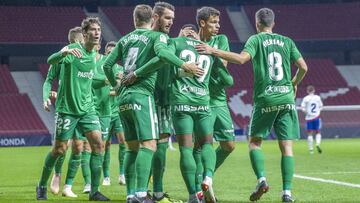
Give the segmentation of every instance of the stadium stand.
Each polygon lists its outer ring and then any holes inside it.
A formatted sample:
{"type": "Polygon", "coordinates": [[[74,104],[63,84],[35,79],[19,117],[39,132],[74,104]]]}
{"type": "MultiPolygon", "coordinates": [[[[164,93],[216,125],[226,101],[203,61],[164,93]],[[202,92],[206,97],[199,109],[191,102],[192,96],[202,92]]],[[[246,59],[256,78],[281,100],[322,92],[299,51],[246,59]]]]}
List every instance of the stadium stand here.
{"type": "MultiPolygon", "coordinates": [[[[359,39],[360,35],[360,26],[350,26],[353,25],[360,25],[360,18],[356,18],[359,12],[360,2],[355,2],[351,3],[331,4],[307,4],[285,5],[273,5],[269,7],[274,10],[276,17],[276,25],[273,31],[290,37],[294,40],[323,40],[346,39],[353,39],[355,38],[359,39]],[[328,24],[324,24],[324,22],[332,22],[328,24]]],[[[263,5],[251,6],[243,6],[252,25],[255,25],[254,19],[255,13],[259,8],[263,7],[263,5]]]]}
{"type": "MultiPolygon", "coordinates": [[[[134,7],[101,7],[101,9],[107,16],[120,33],[122,36],[132,31],[134,27],[132,20],[120,20],[123,19],[132,19],[132,14],[134,7]]],[[[171,30],[170,36],[174,37],[177,36],[182,26],[185,24],[191,23],[196,25],[196,18],[195,18],[197,7],[176,7],[175,14],[175,19],[174,24],[171,30]],[[187,15],[190,13],[195,15],[187,15]]],[[[238,41],[238,39],[235,31],[228,15],[226,11],[225,7],[216,7],[221,13],[221,33],[226,33],[226,34],[230,41],[238,41]]]]}
{"type": "Polygon", "coordinates": [[[0,6],[0,28],[0,42],[5,43],[49,43],[47,42],[56,43],[60,43],[67,42],[67,36],[69,28],[78,26],[82,19],[86,17],[84,11],[79,7],[22,7],[4,6],[0,6]],[[21,22],[21,26],[18,26],[19,22],[21,22]]]}
{"type": "Polygon", "coordinates": [[[0,63],[0,94],[9,93],[17,93],[18,91],[18,89],[11,75],[7,65],[1,65],[0,63]]]}

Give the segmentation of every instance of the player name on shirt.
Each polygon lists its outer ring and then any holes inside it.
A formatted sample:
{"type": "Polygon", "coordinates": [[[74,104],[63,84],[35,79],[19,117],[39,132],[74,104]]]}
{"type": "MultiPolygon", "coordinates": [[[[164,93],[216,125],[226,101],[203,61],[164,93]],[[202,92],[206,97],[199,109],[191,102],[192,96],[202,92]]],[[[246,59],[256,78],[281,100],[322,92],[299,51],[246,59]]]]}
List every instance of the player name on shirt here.
{"type": "Polygon", "coordinates": [[[147,36],[143,35],[134,34],[130,34],[129,36],[122,41],[121,42],[122,46],[126,46],[127,43],[131,41],[141,41],[145,44],[147,45],[149,42],[149,38],[147,36]]]}
{"type": "Polygon", "coordinates": [[[283,47],[284,47],[284,42],[278,39],[267,39],[263,41],[263,46],[266,47],[270,45],[277,45],[283,47]]]}

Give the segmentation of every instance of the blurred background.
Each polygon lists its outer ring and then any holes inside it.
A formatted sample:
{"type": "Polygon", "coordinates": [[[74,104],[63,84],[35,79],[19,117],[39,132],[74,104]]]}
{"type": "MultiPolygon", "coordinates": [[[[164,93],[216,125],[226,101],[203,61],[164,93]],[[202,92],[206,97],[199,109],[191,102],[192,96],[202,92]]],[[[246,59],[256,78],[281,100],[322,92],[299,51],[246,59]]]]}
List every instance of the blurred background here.
{"type": "MultiPolygon", "coordinates": [[[[268,7],[274,10],[276,16],[274,32],[288,36],[294,40],[309,66],[309,72],[299,88],[296,100],[298,105],[306,94],[306,85],[314,85],[317,93],[321,96],[326,107],[322,115],[323,126],[322,133],[323,138],[356,137],[360,136],[360,29],[360,1],[336,0],[332,1],[320,0],[294,0],[290,1],[250,0],[239,1],[221,0],[177,0],[168,2],[176,6],[175,15],[175,21],[170,35],[175,38],[183,24],[190,23],[196,24],[196,9],[205,6],[213,6],[221,11],[220,23],[221,27],[220,33],[227,35],[230,41],[231,51],[240,52],[249,36],[256,33],[254,22],[255,13],[259,8],[268,7]]],[[[67,35],[70,28],[80,25],[81,21],[87,16],[98,16],[102,22],[102,44],[113,40],[118,41],[120,37],[133,30],[132,12],[135,5],[142,3],[153,6],[155,1],[93,0],[38,0],[34,1],[18,0],[0,0],[0,147],[7,146],[51,145],[51,135],[54,130],[54,109],[49,113],[44,111],[42,107],[42,86],[49,67],[46,63],[47,57],[67,44],[67,35]]],[[[229,69],[235,80],[235,85],[228,89],[228,102],[231,112],[238,140],[244,139],[248,128],[252,107],[252,65],[249,63],[242,66],[230,64],[229,69]]],[[[304,128],[304,115],[299,113],[302,131],[302,137],[305,138],[304,128]]],[[[54,85],[52,90],[56,90],[58,85],[54,85]]]]}

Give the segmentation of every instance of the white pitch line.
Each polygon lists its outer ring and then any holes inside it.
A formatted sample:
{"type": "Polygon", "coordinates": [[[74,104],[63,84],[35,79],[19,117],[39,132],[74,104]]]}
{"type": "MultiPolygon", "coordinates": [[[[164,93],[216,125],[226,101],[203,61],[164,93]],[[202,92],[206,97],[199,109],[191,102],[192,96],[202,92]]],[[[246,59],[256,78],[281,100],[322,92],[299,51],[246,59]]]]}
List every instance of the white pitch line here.
{"type": "Polygon", "coordinates": [[[302,173],[311,174],[318,174],[327,175],[342,174],[356,174],[360,173],[360,171],[355,171],[351,172],[343,171],[344,172],[338,171],[340,172],[304,172],[302,173]]]}
{"type": "Polygon", "coordinates": [[[351,187],[360,188],[360,184],[356,184],[344,182],[328,179],[326,179],[311,177],[305,176],[294,174],[294,177],[302,179],[311,180],[320,182],[331,183],[335,184],[340,185],[351,187]]]}

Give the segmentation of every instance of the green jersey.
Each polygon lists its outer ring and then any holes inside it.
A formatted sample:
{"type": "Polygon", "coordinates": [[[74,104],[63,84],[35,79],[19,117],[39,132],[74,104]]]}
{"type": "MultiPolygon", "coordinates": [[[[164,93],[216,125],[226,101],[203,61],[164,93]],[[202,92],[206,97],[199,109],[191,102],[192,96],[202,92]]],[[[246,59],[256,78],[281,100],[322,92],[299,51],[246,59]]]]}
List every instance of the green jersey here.
{"type": "MultiPolygon", "coordinates": [[[[218,68],[214,68],[211,73],[209,86],[210,96],[210,105],[211,107],[218,106],[227,106],[227,101],[225,88],[228,87],[226,80],[231,80],[232,82],[232,77],[229,73],[227,69],[223,64],[222,61],[218,60],[217,64],[213,64],[218,68]]],[[[217,49],[227,51],[231,50],[229,48],[228,38],[224,35],[216,35],[218,36],[213,36],[210,41],[206,43],[217,49]]]]}
{"type": "MultiPolygon", "coordinates": [[[[167,44],[168,36],[165,34],[147,29],[137,29],[132,32],[128,34],[121,38],[114,49],[110,54],[106,62],[104,67],[108,69],[120,59],[125,69],[125,73],[137,70],[157,55],[161,48],[166,48],[167,44]]],[[[128,93],[129,92],[134,92],[142,94],[149,95],[153,96],[154,92],[156,78],[157,76],[157,71],[152,71],[142,77],[138,77],[135,83],[129,86],[124,86],[121,90],[120,96],[128,93]]],[[[108,76],[112,76],[111,71],[106,69],[108,76]]],[[[113,82],[110,77],[109,80],[113,86],[115,86],[114,81],[113,82]]]]}
{"type": "Polygon", "coordinates": [[[156,105],[163,106],[169,105],[169,94],[171,86],[170,81],[171,83],[170,78],[171,78],[170,73],[171,71],[170,64],[163,64],[161,68],[158,71],[158,73],[155,88],[155,101],[156,105]]]}
{"type": "Polygon", "coordinates": [[[47,76],[44,82],[43,87],[43,102],[47,101],[47,99],[49,99],[50,92],[52,87],[52,84],[55,79],[59,79],[60,81],[60,77],[61,65],[59,64],[53,64],[55,65],[51,65],[48,71],[47,76]]]}
{"type": "Polygon", "coordinates": [[[199,66],[204,69],[204,75],[198,78],[188,74],[184,72],[182,68],[175,67],[171,69],[172,71],[171,75],[176,78],[172,80],[170,101],[172,105],[183,104],[188,104],[196,106],[209,105],[210,98],[208,85],[211,71],[215,58],[209,55],[199,55],[194,46],[200,43],[200,41],[191,38],[183,37],[178,37],[170,40],[170,46],[175,52],[175,54],[185,61],[193,63],[199,63],[199,66]]]}
{"type": "MultiPolygon", "coordinates": [[[[117,115],[119,112],[119,106],[120,100],[118,95],[114,96],[110,96],[111,113],[112,116],[117,115]]],[[[122,73],[123,75],[123,67],[116,64],[113,70],[115,76],[116,75],[119,73],[122,73]]],[[[111,90],[113,90],[112,88],[111,90]]]]}
{"type": "MultiPolygon", "coordinates": [[[[58,95],[56,103],[56,112],[63,113],[73,115],[83,115],[90,112],[94,112],[94,104],[92,92],[91,93],[92,80],[94,76],[95,65],[95,49],[89,52],[79,43],[75,43],[68,45],[68,49],[78,48],[81,52],[83,57],[78,58],[71,54],[69,54],[65,57],[61,59],[60,64],[62,64],[61,73],[62,79],[59,85],[58,95]]],[[[61,52],[58,52],[49,57],[48,61],[51,61],[55,58],[61,58],[61,52]]]]}
{"type": "Polygon", "coordinates": [[[106,57],[107,56],[101,55],[100,56],[98,60],[96,60],[96,68],[94,72],[93,82],[93,86],[92,90],[94,97],[95,109],[97,113],[98,116],[110,116],[111,114],[110,98],[109,96],[110,90],[110,86],[105,84],[105,80],[106,78],[105,74],[103,70],[103,65],[105,61],[106,57]],[[99,83],[96,85],[94,84],[99,83]]]}
{"type": "Polygon", "coordinates": [[[294,42],[289,38],[278,34],[262,32],[252,36],[248,39],[243,50],[251,55],[254,75],[254,93],[253,95],[254,105],[263,106],[270,106],[274,105],[294,103],[294,93],[291,78],[291,63],[302,57],[294,42]]]}

